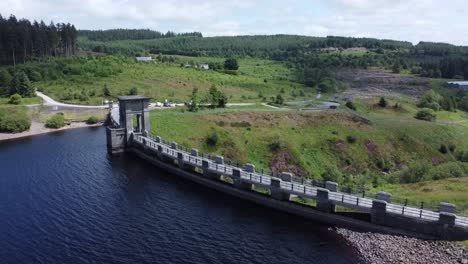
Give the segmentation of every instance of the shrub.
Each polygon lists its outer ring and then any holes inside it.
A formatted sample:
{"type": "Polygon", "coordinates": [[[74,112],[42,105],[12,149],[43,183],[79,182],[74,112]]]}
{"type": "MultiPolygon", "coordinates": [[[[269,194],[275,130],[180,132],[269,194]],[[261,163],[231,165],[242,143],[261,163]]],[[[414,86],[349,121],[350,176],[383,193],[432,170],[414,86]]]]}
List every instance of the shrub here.
{"type": "Polygon", "coordinates": [[[438,180],[443,179],[457,177],[463,177],[467,175],[468,173],[468,165],[460,162],[447,162],[449,163],[444,163],[442,164],[432,168],[429,172],[429,177],[434,180],[438,180]]]}
{"type": "Polygon", "coordinates": [[[274,152],[278,152],[282,147],[282,143],[279,141],[277,140],[275,141],[271,143],[270,143],[268,147],[269,147],[270,151],[274,152]]]}
{"type": "Polygon", "coordinates": [[[60,128],[64,126],[65,126],[65,120],[63,115],[57,114],[52,116],[47,119],[46,123],[46,127],[51,128],[60,128]]]}
{"type": "Polygon", "coordinates": [[[383,107],[381,108],[385,108],[388,104],[388,103],[384,97],[381,97],[379,101],[378,106],[383,107]]]}
{"type": "Polygon", "coordinates": [[[18,94],[14,94],[10,96],[10,98],[8,102],[9,104],[13,104],[17,105],[21,104],[22,99],[21,95],[18,94]]]}
{"type": "Polygon", "coordinates": [[[346,139],[348,143],[352,144],[356,142],[357,139],[353,136],[352,135],[348,135],[346,139]]]}
{"type": "Polygon", "coordinates": [[[454,153],[456,149],[456,145],[454,143],[450,143],[448,147],[450,151],[450,152],[454,153]]]}
{"type": "Polygon", "coordinates": [[[436,118],[436,114],[432,111],[434,110],[428,109],[423,109],[419,111],[418,111],[415,116],[416,119],[427,121],[435,121],[436,118]]]}
{"type": "Polygon", "coordinates": [[[464,162],[468,162],[468,152],[463,151],[459,151],[458,153],[457,151],[456,157],[458,161],[464,162]]]}
{"type": "Polygon", "coordinates": [[[343,174],[339,171],[337,167],[331,166],[330,167],[326,167],[325,170],[321,175],[322,179],[325,181],[331,181],[339,183],[342,182],[343,178],[343,174]]]}
{"type": "Polygon", "coordinates": [[[135,87],[133,87],[129,90],[128,95],[137,95],[138,93],[138,89],[135,87]]]}
{"type": "Polygon", "coordinates": [[[350,109],[356,111],[356,107],[352,101],[347,101],[349,102],[346,102],[345,106],[350,109]]]}
{"type": "Polygon", "coordinates": [[[399,178],[401,183],[414,183],[429,179],[428,174],[428,173],[431,167],[431,165],[429,162],[421,160],[417,160],[419,161],[413,161],[405,168],[399,173],[399,178]]]}
{"type": "Polygon", "coordinates": [[[445,144],[441,144],[440,148],[439,149],[439,153],[440,151],[443,155],[444,154],[448,153],[448,150],[446,145],[445,144]]]}
{"type": "Polygon", "coordinates": [[[278,94],[275,99],[273,96],[274,100],[274,103],[278,105],[283,105],[284,103],[284,98],[280,95],[282,94],[278,94]]]}
{"type": "Polygon", "coordinates": [[[87,119],[86,123],[89,124],[95,124],[99,122],[99,119],[95,116],[91,116],[87,119]]]}
{"type": "Polygon", "coordinates": [[[217,132],[215,131],[211,133],[206,139],[206,143],[211,146],[216,146],[219,140],[219,136],[217,132]]]}
{"type": "Polygon", "coordinates": [[[7,108],[0,108],[0,132],[15,133],[21,132],[29,129],[31,125],[31,119],[27,113],[27,107],[9,107],[7,108]]]}
{"type": "Polygon", "coordinates": [[[229,58],[225,60],[224,65],[224,69],[227,70],[231,71],[235,71],[239,69],[239,66],[237,60],[234,58],[229,58]]]}

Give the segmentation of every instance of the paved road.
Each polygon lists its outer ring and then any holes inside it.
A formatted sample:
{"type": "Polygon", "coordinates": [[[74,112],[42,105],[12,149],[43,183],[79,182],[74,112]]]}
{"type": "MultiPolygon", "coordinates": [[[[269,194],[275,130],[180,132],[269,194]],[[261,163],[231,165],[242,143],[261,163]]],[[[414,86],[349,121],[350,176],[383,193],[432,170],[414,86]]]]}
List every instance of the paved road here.
{"type": "Polygon", "coordinates": [[[40,97],[44,100],[44,104],[46,105],[53,106],[67,107],[74,108],[96,109],[105,109],[109,107],[108,105],[93,106],[85,105],[81,105],[69,104],[61,103],[56,101],[50,97],[42,93],[37,91],[36,94],[36,95],[40,97]]]}
{"type": "MultiPolygon", "coordinates": [[[[101,105],[97,106],[83,105],[69,104],[63,103],[56,101],[50,97],[41,92],[36,92],[37,96],[41,97],[45,101],[44,105],[50,106],[57,109],[53,110],[58,110],[58,108],[79,109],[107,109],[109,105],[101,105]]],[[[317,108],[303,109],[303,111],[314,111],[318,112],[323,111],[320,109],[328,109],[332,105],[339,106],[339,104],[331,102],[321,102],[321,105],[317,108]]],[[[228,103],[227,106],[252,106],[258,103],[228,103]]],[[[293,105],[305,105],[316,100],[308,100],[310,101],[293,102],[289,102],[286,104],[293,105]]],[[[274,109],[286,111],[291,111],[292,109],[287,108],[283,108],[269,105],[265,103],[262,103],[263,106],[266,106],[274,109]]],[[[169,107],[156,107],[156,103],[150,103],[150,109],[166,109],[169,107]]],[[[118,104],[113,104],[113,109],[118,108],[118,104]]],[[[175,104],[178,106],[182,106],[185,104],[175,104]]]]}

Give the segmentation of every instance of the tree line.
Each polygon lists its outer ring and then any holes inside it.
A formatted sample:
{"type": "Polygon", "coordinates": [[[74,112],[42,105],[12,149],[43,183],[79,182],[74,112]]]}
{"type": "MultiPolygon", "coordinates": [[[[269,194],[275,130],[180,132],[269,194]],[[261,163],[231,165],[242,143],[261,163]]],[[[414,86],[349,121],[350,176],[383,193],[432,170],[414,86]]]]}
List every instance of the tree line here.
{"type": "Polygon", "coordinates": [[[351,47],[365,47],[371,49],[388,49],[395,50],[405,48],[410,48],[412,44],[407,42],[366,38],[325,37],[315,37],[295,35],[267,35],[223,37],[208,37],[184,35],[182,34],[178,38],[170,37],[134,40],[120,40],[111,42],[105,41],[103,36],[99,42],[89,38],[84,38],[80,39],[80,45],[83,49],[112,54],[118,53],[128,55],[132,55],[146,51],[156,54],[161,53],[172,55],[207,56],[224,57],[243,57],[247,56],[283,60],[300,53],[323,48],[333,47],[345,49],[351,47]]]}
{"type": "Polygon", "coordinates": [[[31,22],[26,19],[18,19],[12,14],[8,19],[0,15],[0,64],[9,65],[15,65],[19,63],[24,63],[28,60],[33,59],[43,60],[52,56],[69,56],[74,55],[77,49],[77,31],[74,25],[62,23],[55,24],[51,21],[48,26],[42,21],[35,21],[31,22]]]}
{"type": "Polygon", "coordinates": [[[169,31],[165,33],[148,29],[112,29],[108,30],[78,30],[78,37],[85,37],[92,41],[105,41],[128,40],[135,40],[156,39],[160,38],[183,37],[203,37],[202,33],[198,32],[178,33],[173,32],[169,31]]]}

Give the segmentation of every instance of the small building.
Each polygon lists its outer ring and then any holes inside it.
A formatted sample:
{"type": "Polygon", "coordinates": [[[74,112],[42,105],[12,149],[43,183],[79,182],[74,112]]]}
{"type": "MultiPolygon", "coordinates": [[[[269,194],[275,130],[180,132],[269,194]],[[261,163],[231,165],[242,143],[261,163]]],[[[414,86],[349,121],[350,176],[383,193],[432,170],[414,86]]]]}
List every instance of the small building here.
{"type": "Polygon", "coordinates": [[[200,69],[209,70],[210,68],[208,64],[200,64],[199,67],[200,69]]]}
{"type": "Polygon", "coordinates": [[[153,60],[152,57],[136,57],[136,61],[139,62],[148,62],[153,60]]]}
{"type": "Polygon", "coordinates": [[[448,82],[446,83],[446,87],[452,88],[467,89],[468,89],[468,81],[457,81],[453,82],[448,82]]]}

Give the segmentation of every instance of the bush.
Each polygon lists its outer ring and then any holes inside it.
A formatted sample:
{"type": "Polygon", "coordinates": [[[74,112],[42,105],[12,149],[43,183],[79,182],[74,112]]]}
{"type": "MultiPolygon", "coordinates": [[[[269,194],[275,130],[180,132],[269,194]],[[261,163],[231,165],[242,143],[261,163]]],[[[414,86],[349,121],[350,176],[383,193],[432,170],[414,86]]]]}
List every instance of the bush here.
{"type": "Polygon", "coordinates": [[[270,151],[274,152],[278,152],[282,147],[282,143],[279,141],[277,140],[275,141],[271,143],[270,143],[268,147],[269,147],[270,151]]]}
{"type": "Polygon", "coordinates": [[[457,146],[453,143],[450,143],[448,147],[450,151],[450,152],[455,153],[456,147],[457,146]]]}
{"type": "Polygon", "coordinates": [[[434,110],[428,109],[424,109],[419,111],[418,111],[415,116],[416,119],[427,121],[435,121],[436,117],[436,114],[432,111],[434,110]]]}
{"type": "Polygon", "coordinates": [[[206,143],[211,146],[216,146],[219,140],[219,136],[217,132],[215,131],[211,133],[206,139],[206,143]]]}
{"type": "Polygon", "coordinates": [[[281,94],[278,94],[275,99],[273,96],[274,100],[274,103],[278,105],[283,105],[284,103],[284,99],[281,94]]]}
{"type": "Polygon", "coordinates": [[[22,99],[21,95],[18,94],[14,94],[10,96],[10,98],[8,102],[9,104],[13,104],[17,105],[21,104],[22,99]]]}
{"type": "Polygon", "coordinates": [[[128,95],[137,95],[138,93],[138,89],[135,87],[133,87],[129,90],[128,95]]]}
{"type": "Polygon", "coordinates": [[[345,106],[350,109],[354,111],[356,111],[356,107],[352,101],[347,101],[349,102],[346,102],[345,106]]]}
{"type": "Polygon", "coordinates": [[[346,139],[347,139],[347,142],[351,144],[355,143],[357,139],[353,136],[349,135],[348,135],[346,139]]]}
{"type": "Polygon", "coordinates": [[[89,124],[95,124],[99,122],[99,119],[95,116],[91,116],[87,119],[86,123],[89,124]]]}
{"type": "Polygon", "coordinates": [[[239,66],[237,60],[234,58],[229,58],[225,60],[224,65],[224,69],[227,70],[231,71],[235,71],[239,69],[239,66]]]}
{"type": "Polygon", "coordinates": [[[381,97],[379,101],[378,106],[383,107],[381,108],[385,108],[388,104],[388,103],[384,97],[381,97]]]}
{"type": "Polygon", "coordinates": [[[448,149],[446,145],[445,144],[441,144],[440,149],[439,147],[439,152],[443,153],[441,154],[446,154],[448,153],[448,149]]]}
{"type": "Polygon", "coordinates": [[[28,116],[26,107],[10,107],[6,108],[0,108],[0,132],[15,133],[21,132],[29,129],[31,125],[31,118],[28,116]]]}
{"type": "Polygon", "coordinates": [[[46,127],[51,128],[60,128],[64,126],[65,126],[65,120],[63,115],[57,114],[52,116],[46,121],[46,127]]]}
{"type": "Polygon", "coordinates": [[[343,174],[339,171],[337,167],[331,166],[330,167],[326,167],[324,172],[321,175],[322,179],[325,181],[332,181],[334,182],[341,183],[343,179],[343,174]]]}
{"type": "Polygon", "coordinates": [[[462,177],[468,175],[468,164],[466,164],[459,162],[449,162],[437,166],[432,168],[429,172],[429,177],[434,180],[447,179],[445,178],[462,177]]]}
{"type": "Polygon", "coordinates": [[[431,165],[429,162],[421,160],[417,160],[419,161],[412,161],[412,162],[408,164],[408,166],[401,171],[399,173],[399,178],[401,183],[414,183],[426,180],[430,178],[428,174],[429,171],[431,167],[431,165]]]}

